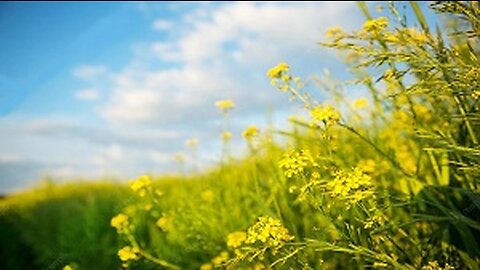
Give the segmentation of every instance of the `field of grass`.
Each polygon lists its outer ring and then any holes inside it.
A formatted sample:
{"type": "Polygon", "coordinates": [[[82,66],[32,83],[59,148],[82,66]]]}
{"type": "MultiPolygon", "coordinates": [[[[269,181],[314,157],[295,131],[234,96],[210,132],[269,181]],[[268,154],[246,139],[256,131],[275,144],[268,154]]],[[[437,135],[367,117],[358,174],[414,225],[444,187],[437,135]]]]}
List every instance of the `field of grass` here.
{"type": "MultiPolygon", "coordinates": [[[[254,126],[247,127],[243,134],[250,151],[248,156],[236,160],[229,151],[230,133],[226,128],[221,136],[224,144],[223,164],[202,173],[172,177],[144,175],[124,185],[101,182],[57,185],[49,183],[27,192],[11,195],[0,200],[0,269],[362,269],[480,269],[480,46],[480,6],[474,2],[444,2],[432,4],[436,12],[448,15],[450,29],[430,29],[416,3],[409,5],[415,15],[407,20],[393,5],[389,5],[391,17],[372,18],[364,3],[359,5],[366,17],[366,23],[358,30],[348,33],[334,27],[327,34],[328,41],[321,44],[339,52],[347,62],[355,79],[344,84],[329,78],[304,81],[294,75],[297,68],[281,62],[266,73],[275,91],[303,107],[306,114],[290,117],[291,128],[283,130],[260,130],[254,126]],[[349,88],[359,84],[365,89],[363,97],[350,101],[349,88]],[[308,92],[323,90],[324,101],[318,102],[308,92]]],[[[227,126],[228,116],[234,113],[234,101],[224,100],[216,103],[227,126]]]]}

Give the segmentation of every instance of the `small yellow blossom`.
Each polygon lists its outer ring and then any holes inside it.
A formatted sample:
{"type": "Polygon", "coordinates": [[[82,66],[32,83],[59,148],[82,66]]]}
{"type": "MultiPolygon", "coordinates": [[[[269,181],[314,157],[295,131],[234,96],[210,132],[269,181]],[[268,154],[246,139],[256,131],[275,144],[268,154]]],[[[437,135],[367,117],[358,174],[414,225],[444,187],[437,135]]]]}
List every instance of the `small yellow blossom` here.
{"type": "Polygon", "coordinates": [[[279,167],[283,169],[285,175],[289,178],[303,173],[307,167],[311,166],[312,167],[317,167],[318,165],[314,160],[309,150],[305,149],[298,151],[292,150],[284,154],[282,159],[279,162],[279,167]]]}
{"type": "Polygon", "coordinates": [[[386,28],[388,25],[388,19],[384,17],[379,17],[379,18],[366,21],[363,25],[363,30],[367,32],[379,32],[386,28]]]}
{"type": "Polygon", "coordinates": [[[62,270],[74,270],[74,269],[71,265],[67,265],[63,267],[62,270]]]}
{"type": "Polygon", "coordinates": [[[219,267],[223,265],[226,261],[227,262],[229,258],[228,253],[229,252],[223,251],[216,257],[212,259],[212,262],[215,267],[219,267]]]}
{"type": "Polygon", "coordinates": [[[200,270],[211,270],[213,269],[213,265],[210,263],[205,263],[207,264],[203,264],[200,266],[200,270]]]}
{"type": "Polygon", "coordinates": [[[157,220],[156,225],[162,229],[162,230],[167,231],[170,227],[171,223],[171,219],[165,216],[163,216],[157,220]]]}
{"type": "Polygon", "coordinates": [[[332,27],[328,29],[327,28],[326,37],[329,38],[333,38],[341,36],[343,33],[343,29],[341,27],[337,26],[336,27],[332,27]]]}
{"type": "Polygon", "coordinates": [[[112,218],[111,221],[111,226],[117,229],[117,232],[120,233],[122,232],[128,227],[129,223],[129,219],[127,215],[123,214],[118,214],[118,215],[112,218]]]}
{"type": "Polygon", "coordinates": [[[282,75],[289,70],[290,67],[285,62],[281,62],[276,66],[272,68],[267,72],[267,76],[272,79],[277,78],[281,78],[282,75]]]}
{"type": "Polygon", "coordinates": [[[230,248],[236,248],[242,245],[245,241],[247,236],[245,232],[241,231],[237,231],[237,232],[230,233],[227,237],[227,246],[230,248]]]}
{"type": "Polygon", "coordinates": [[[150,187],[151,183],[151,179],[150,178],[148,175],[145,175],[138,177],[137,180],[133,181],[130,182],[130,187],[131,189],[142,197],[145,195],[146,191],[146,189],[150,187]]]}
{"type": "Polygon", "coordinates": [[[220,100],[215,102],[215,106],[219,108],[221,112],[226,114],[227,112],[235,107],[235,103],[231,100],[220,100]]]}
{"type": "Polygon", "coordinates": [[[257,223],[250,227],[247,231],[247,237],[244,243],[250,244],[257,243],[262,243],[272,248],[277,248],[281,247],[285,243],[292,240],[294,237],[290,235],[289,231],[283,226],[279,220],[271,217],[263,216],[258,219],[257,223]]]}
{"type": "Polygon", "coordinates": [[[331,197],[344,200],[347,202],[347,206],[350,206],[360,201],[370,197],[374,195],[373,184],[371,177],[363,172],[360,168],[356,167],[350,172],[339,171],[335,173],[335,178],[326,183],[326,190],[330,193],[331,197]]]}
{"type": "Polygon", "coordinates": [[[476,91],[473,91],[471,95],[474,100],[477,100],[480,96],[480,91],[478,90],[474,90],[476,91]]]}
{"type": "Polygon", "coordinates": [[[361,109],[367,107],[368,107],[369,101],[368,103],[368,99],[364,98],[359,98],[354,101],[352,105],[353,105],[353,108],[359,110],[357,109],[361,109]]]}
{"type": "Polygon", "coordinates": [[[125,261],[134,260],[138,258],[137,252],[138,254],[139,252],[138,248],[130,247],[131,246],[126,246],[124,247],[118,251],[118,255],[121,260],[127,262],[125,261]]]}
{"type": "Polygon", "coordinates": [[[340,115],[332,106],[328,105],[325,106],[319,105],[310,111],[310,112],[313,122],[313,124],[318,124],[316,123],[323,122],[326,126],[330,126],[339,122],[340,118],[340,115]]]}
{"type": "Polygon", "coordinates": [[[258,135],[259,131],[257,127],[258,126],[252,125],[248,127],[243,131],[242,135],[247,141],[251,141],[258,135]]]}
{"type": "Polygon", "coordinates": [[[232,137],[233,136],[231,132],[225,131],[226,132],[222,132],[221,137],[222,140],[225,141],[229,141],[232,137]]]}

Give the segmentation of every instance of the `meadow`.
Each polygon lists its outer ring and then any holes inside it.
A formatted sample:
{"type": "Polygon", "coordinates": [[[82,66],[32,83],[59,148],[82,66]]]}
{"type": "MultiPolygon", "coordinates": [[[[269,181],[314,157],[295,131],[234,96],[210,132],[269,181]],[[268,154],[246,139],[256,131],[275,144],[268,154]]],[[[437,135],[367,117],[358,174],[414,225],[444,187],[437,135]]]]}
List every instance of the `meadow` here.
{"type": "MultiPolygon", "coordinates": [[[[259,129],[253,123],[242,133],[250,154],[238,159],[230,152],[231,134],[227,127],[229,117],[235,113],[235,101],[221,100],[216,103],[226,128],[218,137],[223,141],[223,156],[221,165],[199,173],[174,176],[142,175],[126,184],[103,182],[56,184],[50,182],[29,191],[11,195],[0,200],[0,269],[291,269],[421,269],[425,270],[480,269],[480,60],[480,6],[475,1],[432,2],[431,8],[446,20],[449,27],[430,27],[416,2],[408,4],[414,15],[409,19],[391,3],[387,6],[390,16],[374,17],[365,4],[358,3],[367,20],[356,31],[347,32],[340,28],[332,28],[326,34],[326,40],[318,44],[337,51],[345,60],[354,79],[343,83],[328,77],[318,79],[300,78],[295,75],[297,68],[281,62],[267,71],[265,79],[271,81],[272,89],[303,108],[305,114],[289,117],[291,126],[284,129],[259,129]],[[364,90],[364,96],[354,100],[349,99],[349,88],[360,85],[364,90]],[[322,100],[316,100],[311,93],[322,90],[322,100]]],[[[193,149],[197,143],[193,138],[188,143],[193,149]]]]}

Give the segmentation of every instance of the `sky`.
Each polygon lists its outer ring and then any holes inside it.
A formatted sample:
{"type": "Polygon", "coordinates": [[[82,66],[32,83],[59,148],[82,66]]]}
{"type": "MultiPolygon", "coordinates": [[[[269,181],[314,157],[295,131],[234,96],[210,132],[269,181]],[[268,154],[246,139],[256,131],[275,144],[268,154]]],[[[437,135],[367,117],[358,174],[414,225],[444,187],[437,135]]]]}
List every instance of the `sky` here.
{"type": "MultiPolygon", "coordinates": [[[[0,2],[0,194],[22,190],[37,185],[40,179],[48,177],[57,181],[107,178],[124,180],[145,173],[172,173],[179,170],[172,158],[177,152],[188,152],[184,141],[192,137],[198,138],[199,163],[203,167],[218,163],[221,153],[221,116],[214,104],[219,99],[233,99],[237,105],[230,115],[230,128],[233,134],[233,151],[240,157],[245,146],[240,134],[246,126],[256,124],[262,129],[271,124],[280,128],[285,126],[287,116],[299,110],[298,106],[272,87],[265,75],[267,70],[281,61],[288,61],[294,73],[306,78],[321,74],[327,69],[338,79],[348,78],[348,73],[335,52],[319,46],[328,28],[338,25],[349,31],[361,27],[363,17],[355,2],[283,3],[200,2],[195,3],[173,2],[76,2],[72,3],[40,2],[0,2]]],[[[374,16],[382,16],[372,8],[374,16]]]]}

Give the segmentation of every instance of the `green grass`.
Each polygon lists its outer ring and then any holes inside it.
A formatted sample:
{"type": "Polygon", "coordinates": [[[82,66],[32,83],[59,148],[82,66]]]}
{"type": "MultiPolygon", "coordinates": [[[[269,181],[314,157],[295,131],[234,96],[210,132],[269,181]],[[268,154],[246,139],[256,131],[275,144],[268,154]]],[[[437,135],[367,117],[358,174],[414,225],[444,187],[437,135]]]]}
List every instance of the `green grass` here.
{"type": "MultiPolygon", "coordinates": [[[[28,192],[12,195],[0,200],[1,269],[60,269],[67,265],[77,269],[117,269],[124,266],[133,269],[369,269],[480,269],[480,161],[478,136],[480,132],[479,99],[480,10],[474,2],[447,2],[434,4],[437,11],[451,15],[453,29],[431,31],[415,3],[410,4],[417,19],[415,28],[407,23],[393,4],[387,4],[391,17],[373,19],[365,5],[360,5],[368,20],[360,30],[349,33],[340,30],[330,31],[330,40],[322,45],[344,52],[356,81],[343,84],[322,77],[320,86],[325,93],[326,105],[311,98],[300,79],[295,78],[293,68],[282,62],[267,73],[275,86],[304,107],[309,117],[291,119],[293,128],[286,130],[262,130],[259,135],[250,127],[246,137],[251,154],[238,160],[230,158],[228,138],[224,137],[224,155],[218,168],[198,174],[173,177],[157,177],[150,183],[147,177],[141,177],[130,186],[105,183],[46,185],[28,192]],[[366,92],[362,103],[348,100],[350,83],[362,84],[366,92]],[[120,214],[129,221],[111,224],[111,219],[120,214]]],[[[231,102],[228,109],[221,107],[225,122],[233,112],[231,102]]]]}

